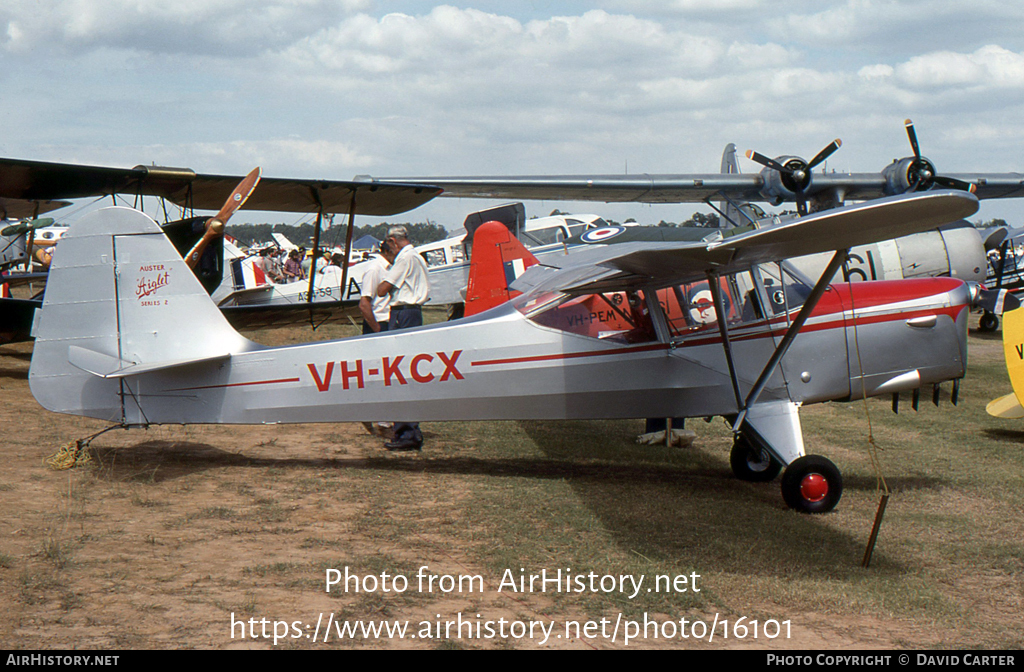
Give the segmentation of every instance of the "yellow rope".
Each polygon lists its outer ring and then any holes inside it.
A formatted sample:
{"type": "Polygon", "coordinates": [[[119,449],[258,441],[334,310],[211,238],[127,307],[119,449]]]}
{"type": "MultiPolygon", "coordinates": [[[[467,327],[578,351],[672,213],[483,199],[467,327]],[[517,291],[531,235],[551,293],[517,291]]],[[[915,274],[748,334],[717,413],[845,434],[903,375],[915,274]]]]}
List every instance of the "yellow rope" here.
{"type": "Polygon", "coordinates": [[[852,281],[848,280],[847,283],[850,290],[851,316],[853,324],[855,345],[861,382],[863,406],[868,428],[868,455],[876,476],[876,491],[882,491],[886,496],[890,493],[882,471],[879,455],[880,448],[874,439],[864,376],[864,372],[859,344],[859,334],[857,322],[852,281]]]}
{"type": "Polygon", "coordinates": [[[76,439],[66,444],[55,453],[43,459],[43,465],[52,470],[58,471],[71,469],[75,467],[84,465],[91,461],[90,454],[83,448],[76,439]]]}

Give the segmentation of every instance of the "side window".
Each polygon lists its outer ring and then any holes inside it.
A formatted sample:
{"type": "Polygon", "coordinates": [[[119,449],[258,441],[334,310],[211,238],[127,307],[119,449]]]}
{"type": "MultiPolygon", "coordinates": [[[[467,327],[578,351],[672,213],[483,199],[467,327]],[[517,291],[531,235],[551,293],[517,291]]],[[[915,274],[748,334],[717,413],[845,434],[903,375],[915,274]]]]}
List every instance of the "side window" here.
{"type": "Polygon", "coordinates": [[[530,306],[526,305],[520,307],[531,321],[543,326],[583,336],[620,343],[638,343],[656,340],[655,330],[642,291],[600,293],[573,297],[563,295],[560,300],[550,302],[538,309],[531,310],[530,306]]]}
{"type": "MultiPolygon", "coordinates": [[[[718,318],[714,304],[714,299],[709,279],[669,287],[658,291],[658,298],[665,312],[671,336],[676,337],[718,329],[718,318]]],[[[764,318],[764,312],[751,273],[743,273],[717,278],[718,286],[721,293],[724,313],[729,327],[746,325],[764,318]]]]}
{"type": "Polygon", "coordinates": [[[768,301],[769,312],[773,315],[779,315],[802,306],[811,291],[811,286],[803,279],[798,277],[778,264],[766,264],[759,267],[759,273],[768,301]]]}
{"type": "Polygon", "coordinates": [[[445,265],[446,261],[444,251],[443,249],[438,249],[434,250],[430,250],[424,253],[423,254],[428,267],[433,267],[445,265]]]}
{"type": "Polygon", "coordinates": [[[549,227],[551,228],[538,229],[524,232],[524,236],[526,237],[536,245],[546,245],[561,242],[564,238],[561,227],[549,227]]]}

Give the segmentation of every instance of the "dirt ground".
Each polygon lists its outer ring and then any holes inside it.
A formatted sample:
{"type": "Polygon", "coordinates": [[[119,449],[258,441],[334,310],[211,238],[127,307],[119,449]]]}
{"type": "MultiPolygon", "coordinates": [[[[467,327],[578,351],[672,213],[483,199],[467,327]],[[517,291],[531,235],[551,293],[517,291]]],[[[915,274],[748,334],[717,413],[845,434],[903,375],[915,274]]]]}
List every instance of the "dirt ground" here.
{"type": "MultiPolygon", "coordinates": [[[[473,431],[425,425],[429,449],[421,455],[388,455],[360,424],[233,427],[167,427],[106,433],[92,442],[89,465],[68,471],[50,471],[42,461],[65,443],[103,429],[101,423],[45,412],[28,393],[29,344],[0,347],[0,416],[4,427],[0,476],[0,649],[274,648],[273,633],[278,630],[277,648],[622,648],[623,629],[613,641],[607,635],[621,611],[614,603],[561,602],[545,594],[499,591],[501,561],[480,558],[516,557],[511,539],[527,542],[533,526],[556,515],[542,493],[507,525],[508,536],[495,535],[482,508],[503,506],[477,496],[481,480],[517,464],[488,458],[473,431]],[[434,576],[482,576],[480,590],[416,589],[387,593],[364,583],[362,592],[325,591],[327,570],[346,568],[363,577],[402,574],[412,582],[424,564],[434,576]],[[420,634],[422,623],[442,623],[461,616],[474,622],[555,622],[547,642],[509,630],[505,636],[469,638],[436,631],[420,634]],[[333,636],[323,642],[329,624],[400,620],[415,624],[406,636],[333,636]],[[596,621],[574,637],[563,625],[572,619],[596,621]]],[[[798,623],[790,639],[646,639],[630,646],[706,648],[929,648],[956,641],[957,633],[927,620],[848,610],[796,608],[782,604],[783,587],[759,595],[675,604],[710,625],[716,613],[798,623]]],[[[546,550],[551,570],[564,566],[567,547],[617,543],[598,521],[546,550]]],[[[979,604],[1007,604],[1005,583],[977,585],[973,593],[979,604]]],[[[971,344],[981,358],[998,359],[998,340],[971,344]]],[[[728,550],[739,565],[759,548],[745,545],[728,550]]],[[[558,487],[558,473],[537,475],[539,487],[558,487]]],[[[1014,621],[1012,601],[1004,618],[1014,621]]]]}

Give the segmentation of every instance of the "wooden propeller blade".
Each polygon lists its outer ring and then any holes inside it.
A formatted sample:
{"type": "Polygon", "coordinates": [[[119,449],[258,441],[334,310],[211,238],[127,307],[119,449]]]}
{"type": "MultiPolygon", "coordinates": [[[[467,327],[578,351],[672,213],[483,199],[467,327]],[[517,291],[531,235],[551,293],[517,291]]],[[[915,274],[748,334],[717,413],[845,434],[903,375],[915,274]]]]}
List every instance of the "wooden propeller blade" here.
{"type": "Polygon", "coordinates": [[[217,215],[206,221],[206,229],[202,237],[185,256],[185,262],[189,268],[194,269],[206,248],[213,239],[223,234],[226,223],[236,210],[240,208],[254,191],[260,179],[261,173],[260,167],[256,167],[245,177],[233,191],[217,215]]]}
{"type": "Polygon", "coordinates": [[[242,180],[229,197],[219,212],[213,219],[226,224],[235,211],[241,207],[253,192],[259,181],[261,176],[261,169],[257,166],[242,180]]]}

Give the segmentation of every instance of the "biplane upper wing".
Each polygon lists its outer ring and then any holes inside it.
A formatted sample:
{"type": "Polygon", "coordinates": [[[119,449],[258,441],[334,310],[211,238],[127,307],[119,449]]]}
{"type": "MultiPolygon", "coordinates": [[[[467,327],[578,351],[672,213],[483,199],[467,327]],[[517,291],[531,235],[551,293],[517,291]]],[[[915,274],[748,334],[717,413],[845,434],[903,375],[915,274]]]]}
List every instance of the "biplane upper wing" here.
{"type": "Polygon", "coordinates": [[[17,198],[0,197],[0,219],[23,219],[32,218],[70,205],[70,201],[45,199],[39,200],[32,200],[17,198]]]}
{"type": "Polygon", "coordinates": [[[726,273],[756,264],[855,246],[925,231],[974,214],[978,208],[978,199],[968,192],[944,190],[884,198],[801,217],[772,226],[746,231],[718,239],[713,234],[704,240],[672,243],[628,243],[592,248],[568,255],[545,265],[530,268],[512,285],[513,289],[524,292],[534,290],[586,293],[638,287],[653,284],[665,285],[685,282],[713,271],[726,273]]]}
{"type": "MultiPolygon", "coordinates": [[[[206,210],[219,210],[244,176],[201,174],[186,168],[179,168],[141,165],[127,169],[0,158],[0,199],[46,202],[55,199],[94,197],[116,194],[159,196],[180,206],[206,210]]],[[[351,181],[275,178],[263,177],[257,191],[250,196],[244,207],[251,210],[298,212],[316,212],[387,216],[411,210],[441,194],[441,188],[426,184],[394,183],[385,184],[351,181]]]]}

